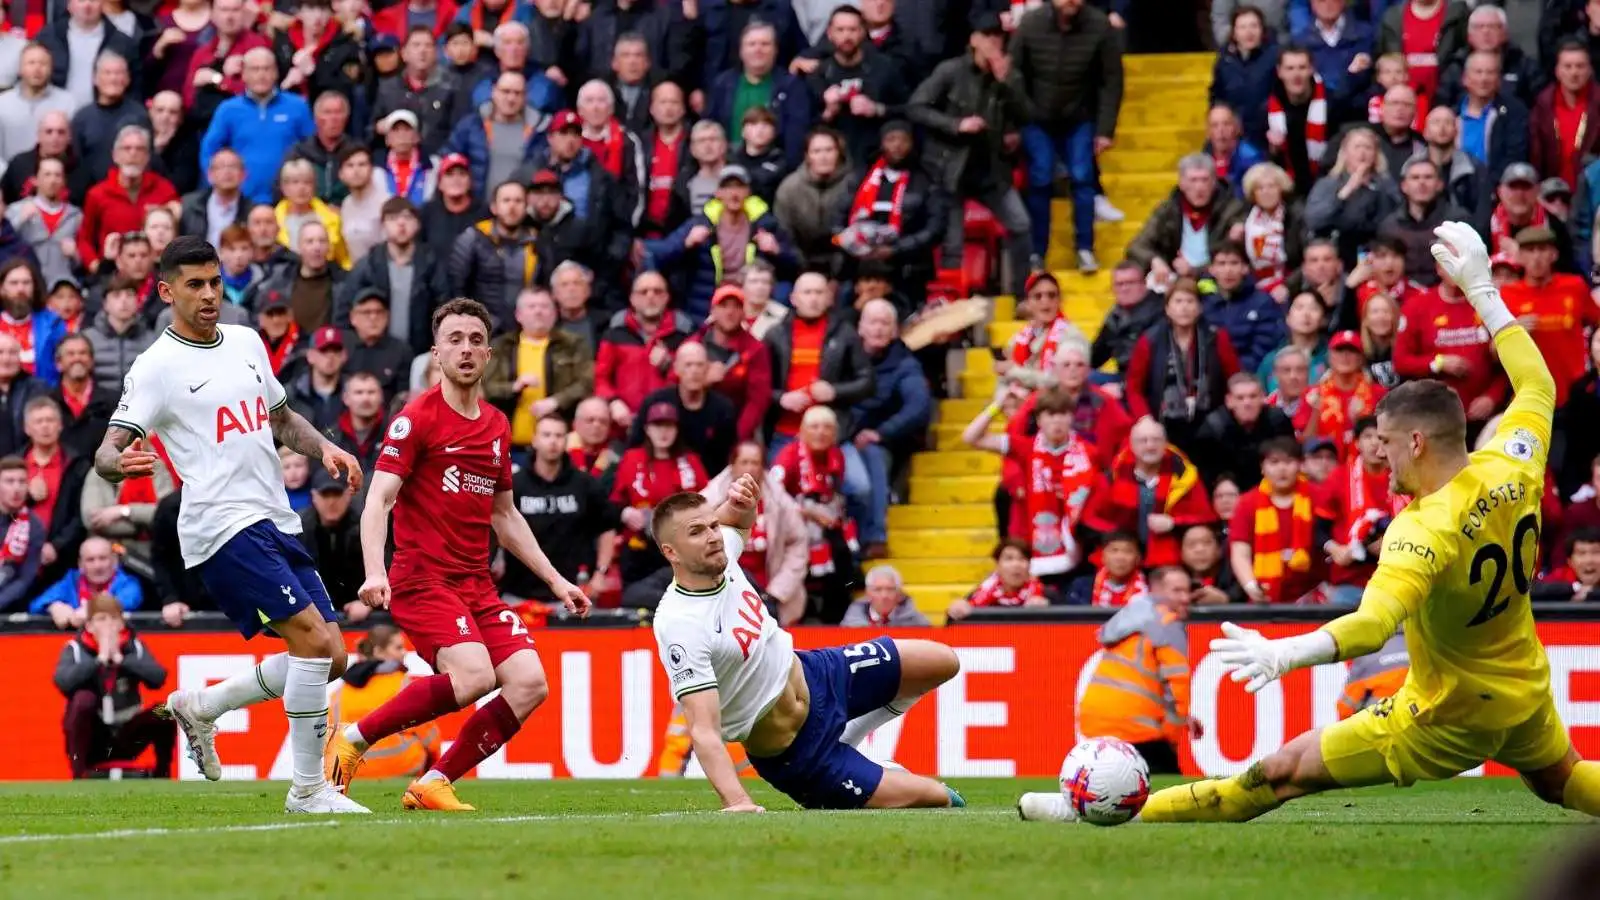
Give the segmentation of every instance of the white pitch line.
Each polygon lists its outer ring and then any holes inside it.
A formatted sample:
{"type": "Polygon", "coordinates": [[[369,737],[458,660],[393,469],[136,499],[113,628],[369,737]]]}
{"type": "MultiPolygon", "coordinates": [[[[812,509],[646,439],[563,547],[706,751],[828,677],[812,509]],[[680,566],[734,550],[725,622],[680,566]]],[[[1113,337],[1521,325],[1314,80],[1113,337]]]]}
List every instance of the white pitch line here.
{"type": "MultiPolygon", "coordinates": [[[[721,815],[717,810],[650,813],[574,814],[529,814],[478,818],[474,817],[441,818],[426,816],[412,816],[396,818],[371,818],[347,815],[326,819],[245,825],[222,825],[209,827],[124,829],[93,832],[30,834],[0,836],[0,845],[229,833],[267,832],[329,827],[413,825],[471,825],[569,821],[619,821],[631,819],[714,817],[721,815]]],[[[1013,817],[1015,813],[999,810],[978,810],[950,814],[983,817],[1000,816],[1013,817]]],[[[776,813],[782,815],[798,814],[805,811],[793,810],[776,813]]]]}

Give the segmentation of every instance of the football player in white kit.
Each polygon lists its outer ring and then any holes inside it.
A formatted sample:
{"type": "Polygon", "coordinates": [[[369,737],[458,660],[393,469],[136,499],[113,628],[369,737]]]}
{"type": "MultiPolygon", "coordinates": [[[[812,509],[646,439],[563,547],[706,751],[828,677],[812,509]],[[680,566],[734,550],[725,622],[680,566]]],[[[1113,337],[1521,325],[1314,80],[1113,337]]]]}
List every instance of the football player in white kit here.
{"type": "Polygon", "coordinates": [[[803,807],[829,809],[965,806],[961,796],[943,783],[898,769],[888,770],[864,756],[855,746],[878,726],[907,711],[914,702],[958,673],[959,659],[949,647],[931,641],[882,638],[845,647],[796,652],[790,635],[773,620],[737,562],[754,521],[760,486],[747,474],[733,484],[723,505],[715,508],[699,493],[678,493],[663,500],[653,512],[652,531],[675,575],[655,614],[654,631],[672,693],[684,710],[695,754],[727,812],[762,812],[743,787],[723,741],[741,741],[757,774],[803,807]]]}
{"type": "Polygon", "coordinates": [[[285,803],[286,811],[301,813],[368,813],[324,780],[322,758],[328,711],[326,683],[344,672],[346,653],[329,599],[311,559],[296,537],[302,525],[288,503],[275,441],[322,462],[335,477],[347,476],[351,491],[359,489],[362,474],[356,459],[324,438],[309,422],[291,410],[258,334],[248,327],[217,324],[224,296],[217,252],[200,237],[177,237],[161,253],[158,291],[173,308],[174,322],[131,366],[119,405],[95,458],[95,470],[110,483],[152,475],[157,456],[144,447],[149,434],[158,434],[184,486],[177,530],[186,567],[197,571],[218,604],[248,639],[268,628],[288,646],[250,670],[199,691],[174,691],[157,711],[175,718],[184,732],[190,755],[208,780],[222,777],[214,742],[216,718],[229,710],[281,696],[290,726],[293,781],[285,803]]]}

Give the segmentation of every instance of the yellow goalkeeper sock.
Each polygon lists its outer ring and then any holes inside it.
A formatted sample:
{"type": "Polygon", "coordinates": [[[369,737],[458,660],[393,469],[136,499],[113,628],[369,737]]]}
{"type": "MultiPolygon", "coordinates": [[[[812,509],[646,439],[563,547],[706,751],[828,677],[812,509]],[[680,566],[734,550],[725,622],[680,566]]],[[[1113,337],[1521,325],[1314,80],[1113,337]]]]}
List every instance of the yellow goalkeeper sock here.
{"type": "Polygon", "coordinates": [[[1562,801],[1565,807],[1593,816],[1600,817],[1600,762],[1590,761],[1580,761],[1574,767],[1564,788],[1562,801]]]}
{"type": "Polygon", "coordinates": [[[1150,823],[1207,822],[1244,822],[1277,808],[1281,803],[1261,772],[1258,763],[1237,777],[1194,782],[1161,790],[1150,796],[1140,815],[1140,821],[1150,823]]]}

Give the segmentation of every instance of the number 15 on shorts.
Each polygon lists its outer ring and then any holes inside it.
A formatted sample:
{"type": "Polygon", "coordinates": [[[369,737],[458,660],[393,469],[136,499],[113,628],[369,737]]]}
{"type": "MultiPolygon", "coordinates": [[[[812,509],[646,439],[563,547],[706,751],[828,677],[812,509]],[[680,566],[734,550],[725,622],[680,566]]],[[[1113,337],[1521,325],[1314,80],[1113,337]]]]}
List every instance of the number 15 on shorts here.
{"type": "Polygon", "coordinates": [[[843,656],[850,661],[849,667],[852,674],[890,660],[889,650],[884,645],[874,642],[863,642],[850,647],[846,647],[842,649],[843,656]]]}

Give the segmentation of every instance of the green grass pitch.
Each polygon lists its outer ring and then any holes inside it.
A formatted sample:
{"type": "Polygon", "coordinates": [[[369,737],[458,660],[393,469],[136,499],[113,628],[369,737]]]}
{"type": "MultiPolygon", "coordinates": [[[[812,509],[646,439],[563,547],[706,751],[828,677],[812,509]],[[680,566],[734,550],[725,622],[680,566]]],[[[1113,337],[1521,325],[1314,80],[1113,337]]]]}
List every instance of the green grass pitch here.
{"type": "Polygon", "coordinates": [[[291,817],[282,813],[282,783],[177,783],[136,781],[0,785],[0,897],[94,898],[444,898],[615,897],[637,900],[661,898],[916,898],[1079,897],[1216,898],[1514,898],[1547,858],[1593,833],[1584,817],[1542,804],[1510,779],[1463,780],[1405,790],[1373,789],[1312,797],[1247,825],[1094,827],[1020,822],[1013,809],[1020,791],[1054,789],[1053,781],[956,780],[971,806],[952,811],[805,813],[760,784],[754,796],[773,812],[761,817],[723,817],[704,781],[465,782],[459,793],[481,811],[454,815],[407,813],[398,808],[402,782],[357,781],[351,794],[377,812],[371,817],[291,817]]]}

